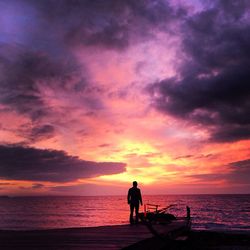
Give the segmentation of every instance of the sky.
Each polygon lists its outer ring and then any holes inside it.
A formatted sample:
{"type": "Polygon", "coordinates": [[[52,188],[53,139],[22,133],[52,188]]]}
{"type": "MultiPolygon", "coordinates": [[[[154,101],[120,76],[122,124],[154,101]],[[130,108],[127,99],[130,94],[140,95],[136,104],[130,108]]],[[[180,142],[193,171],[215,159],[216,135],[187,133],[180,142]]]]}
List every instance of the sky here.
{"type": "Polygon", "coordinates": [[[0,195],[125,195],[133,180],[137,180],[143,194],[197,194],[220,193],[250,193],[250,13],[250,2],[246,0],[233,1],[207,0],[81,0],[0,0],[0,195]]]}

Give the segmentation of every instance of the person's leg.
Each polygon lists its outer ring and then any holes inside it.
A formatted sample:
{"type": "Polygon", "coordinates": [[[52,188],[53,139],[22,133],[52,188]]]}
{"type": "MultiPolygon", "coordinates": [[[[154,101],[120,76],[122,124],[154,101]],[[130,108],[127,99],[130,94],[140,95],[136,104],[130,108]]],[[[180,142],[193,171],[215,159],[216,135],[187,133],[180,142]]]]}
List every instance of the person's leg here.
{"type": "Polygon", "coordinates": [[[133,224],[134,223],[133,216],[134,204],[130,204],[130,224],[133,224]]]}
{"type": "Polygon", "coordinates": [[[139,204],[136,204],[135,207],[136,221],[134,222],[138,223],[138,218],[139,208],[139,204]]]}

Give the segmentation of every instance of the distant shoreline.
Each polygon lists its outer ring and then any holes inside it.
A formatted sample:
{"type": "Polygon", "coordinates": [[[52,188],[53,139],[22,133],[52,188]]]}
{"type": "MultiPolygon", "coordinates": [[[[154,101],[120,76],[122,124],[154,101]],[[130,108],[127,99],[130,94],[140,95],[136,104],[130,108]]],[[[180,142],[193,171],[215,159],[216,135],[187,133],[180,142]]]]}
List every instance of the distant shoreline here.
{"type": "MultiPolygon", "coordinates": [[[[23,197],[21,198],[28,197],[103,197],[110,196],[115,197],[122,196],[126,197],[126,194],[107,194],[89,195],[63,195],[55,194],[51,194],[49,195],[0,195],[0,198],[14,198],[23,197]]],[[[184,194],[150,194],[144,193],[145,196],[218,196],[223,196],[242,195],[250,195],[250,193],[214,193],[216,194],[211,193],[207,194],[203,193],[199,194],[190,194],[192,193],[184,194]]]]}

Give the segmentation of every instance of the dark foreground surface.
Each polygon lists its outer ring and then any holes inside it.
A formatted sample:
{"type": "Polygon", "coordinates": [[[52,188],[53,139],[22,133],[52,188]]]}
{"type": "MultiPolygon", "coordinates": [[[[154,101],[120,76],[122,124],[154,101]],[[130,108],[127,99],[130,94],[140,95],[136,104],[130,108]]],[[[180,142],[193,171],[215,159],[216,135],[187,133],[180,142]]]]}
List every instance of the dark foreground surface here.
{"type": "MultiPolygon", "coordinates": [[[[62,229],[31,231],[0,231],[0,250],[19,249],[29,250],[32,249],[49,249],[53,250],[62,249],[89,249],[122,249],[130,250],[139,249],[151,250],[178,249],[226,249],[243,250],[250,249],[250,234],[212,232],[200,231],[202,232],[190,231],[187,238],[178,237],[180,238],[177,240],[170,240],[154,237],[145,225],[138,225],[134,226],[126,225],[119,225],[115,226],[111,226],[88,228],[76,228],[62,229]]],[[[180,225],[173,225],[168,227],[170,231],[174,226],[178,227],[180,225]]]]}
{"type": "Polygon", "coordinates": [[[214,249],[221,250],[250,250],[250,233],[234,233],[216,232],[200,231],[198,232],[192,231],[187,235],[190,236],[186,239],[181,239],[173,241],[169,240],[163,240],[156,237],[139,242],[135,244],[123,249],[126,250],[142,250],[140,249],[149,250],[155,250],[153,249],[165,250],[169,249],[176,250],[180,249],[181,250],[216,250],[214,249]]]}
{"type": "MultiPolygon", "coordinates": [[[[98,249],[115,250],[124,248],[146,239],[152,238],[153,236],[149,229],[144,224],[139,224],[135,225],[116,225],[112,226],[90,227],[60,229],[24,231],[0,231],[0,250],[5,249],[23,249],[27,250],[34,249],[51,249],[55,250],[60,249],[73,249],[71,250],[82,249],[94,250],[98,249]]],[[[180,220],[164,225],[158,225],[157,230],[160,231],[169,232],[183,227],[185,224],[185,220],[180,220]]]]}

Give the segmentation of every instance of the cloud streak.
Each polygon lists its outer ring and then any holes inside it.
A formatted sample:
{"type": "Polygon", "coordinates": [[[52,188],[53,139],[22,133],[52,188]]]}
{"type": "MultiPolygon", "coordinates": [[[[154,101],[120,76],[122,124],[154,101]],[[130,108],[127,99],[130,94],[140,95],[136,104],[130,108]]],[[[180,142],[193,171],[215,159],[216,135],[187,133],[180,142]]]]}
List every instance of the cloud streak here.
{"type": "MultiPolygon", "coordinates": [[[[0,157],[1,161],[0,166],[0,178],[8,180],[20,180],[39,181],[62,182],[60,183],[75,181],[78,179],[94,177],[102,175],[106,175],[120,173],[125,171],[125,163],[105,162],[95,162],[82,160],[77,157],[69,155],[62,151],[40,149],[18,146],[8,146],[0,145],[0,157]]],[[[40,188],[43,186],[34,184],[33,188],[40,188]]]]}
{"type": "Polygon", "coordinates": [[[223,180],[229,182],[229,184],[236,184],[247,185],[249,184],[250,172],[250,159],[234,162],[227,164],[227,172],[223,173],[203,174],[196,174],[188,176],[186,177],[191,178],[189,177],[194,178],[202,182],[206,182],[221,181],[223,180]]]}

